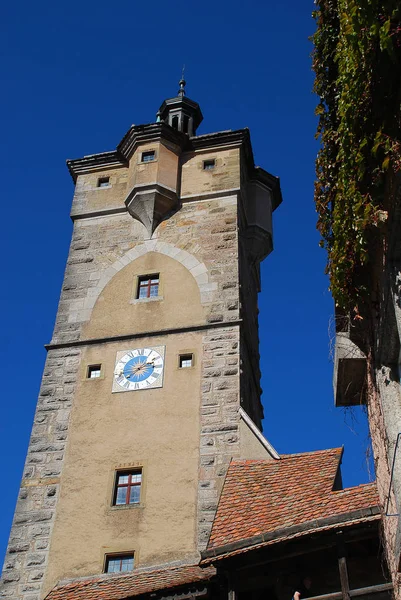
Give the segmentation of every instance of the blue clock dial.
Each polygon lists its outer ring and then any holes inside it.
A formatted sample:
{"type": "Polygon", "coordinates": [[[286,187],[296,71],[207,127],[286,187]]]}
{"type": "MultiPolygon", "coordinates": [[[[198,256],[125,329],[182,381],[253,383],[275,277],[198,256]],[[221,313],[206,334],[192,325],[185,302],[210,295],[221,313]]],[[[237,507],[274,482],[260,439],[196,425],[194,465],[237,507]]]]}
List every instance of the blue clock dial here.
{"type": "Polygon", "coordinates": [[[154,368],[154,361],[148,362],[148,358],[145,356],[139,356],[133,358],[127,362],[123,370],[123,374],[127,380],[135,382],[140,382],[146,380],[149,376],[153,374],[154,368]]]}

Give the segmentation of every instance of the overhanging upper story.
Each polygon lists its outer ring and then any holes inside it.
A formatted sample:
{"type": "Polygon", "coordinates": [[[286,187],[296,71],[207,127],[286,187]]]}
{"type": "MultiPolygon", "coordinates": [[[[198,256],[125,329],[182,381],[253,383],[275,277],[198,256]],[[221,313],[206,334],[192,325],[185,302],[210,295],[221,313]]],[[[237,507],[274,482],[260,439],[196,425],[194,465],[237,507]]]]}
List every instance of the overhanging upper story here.
{"type": "Polygon", "coordinates": [[[144,125],[132,125],[114,151],[90,155],[66,162],[76,186],[71,216],[75,219],[127,211],[145,225],[150,236],[160,222],[179,209],[181,204],[192,200],[242,192],[246,197],[244,205],[248,222],[271,234],[271,213],[282,201],[279,179],[259,167],[255,166],[249,132],[247,128],[234,131],[225,131],[192,137],[163,122],[144,125]]]}

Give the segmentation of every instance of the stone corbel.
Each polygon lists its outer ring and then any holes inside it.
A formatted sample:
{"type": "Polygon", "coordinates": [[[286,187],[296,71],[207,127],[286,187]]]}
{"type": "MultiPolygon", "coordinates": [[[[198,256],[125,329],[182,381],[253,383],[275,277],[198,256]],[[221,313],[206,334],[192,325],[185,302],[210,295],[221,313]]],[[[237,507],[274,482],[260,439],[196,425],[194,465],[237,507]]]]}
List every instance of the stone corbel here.
{"type": "Polygon", "coordinates": [[[131,216],[141,222],[145,227],[150,237],[161,222],[169,218],[179,207],[179,200],[175,192],[159,184],[153,184],[144,186],[135,186],[124,201],[131,216]]]}

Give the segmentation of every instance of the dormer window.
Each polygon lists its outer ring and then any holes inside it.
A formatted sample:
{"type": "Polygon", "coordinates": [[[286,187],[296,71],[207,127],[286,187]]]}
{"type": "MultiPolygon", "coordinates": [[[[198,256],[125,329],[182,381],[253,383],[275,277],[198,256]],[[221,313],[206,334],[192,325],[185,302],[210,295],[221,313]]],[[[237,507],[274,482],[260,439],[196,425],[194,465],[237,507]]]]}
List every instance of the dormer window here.
{"type": "Polygon", "coordinates": [[[151,162],[155,160],[155,151],[153,150],[149,151],[142,152],[141,158],[141,162],[144,163],[146,163],[151,162]]]}
{"type": "Polygon", "coordinates": [[[215,159],[209,159],[203,161],[203,170],[213,170],[215,167],[215,159]]]}
{"type": "Polygon", "coordinates": [[[102,177],[98,179],[97,187],[102,188],[109,187],[110,185],[110,178],[108,177],[102,177]]]}

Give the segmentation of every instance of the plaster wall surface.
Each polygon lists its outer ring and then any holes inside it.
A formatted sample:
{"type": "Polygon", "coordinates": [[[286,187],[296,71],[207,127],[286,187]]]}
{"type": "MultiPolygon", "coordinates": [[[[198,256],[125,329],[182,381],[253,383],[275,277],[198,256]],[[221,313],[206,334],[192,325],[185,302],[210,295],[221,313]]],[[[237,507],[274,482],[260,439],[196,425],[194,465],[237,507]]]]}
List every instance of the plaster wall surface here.
{"type": "Polygon", "coordinates": [[[241,418],[239,426],[239,435],[241,443],[240,446],[240,458],[245,460],[270,459],[274,460],[267,449],[255,435],[246,423],[241,418]]]}
{"type": "Polygon", "coordinates": [[[49,591],[59,579],[102,573],[105,553],[129,550],[135,551],[135,566],[159,564],[195,554],[197,550],[196,504],[199,460],[200,396],[201,362],[196,360],[194,368],[178,369],[178,354],[186,349],[191,349],[197,359],[201,355],[202,333],[194,333],[141,339],[139,347],[166,346],[164,387],[112,394],[112,383],[117,351],[137,348],[139,343],[114,343],[91,346],[83,349],[78,381],[71,418],[68,445],[64,460],[62,483],[50,550],[46,579],[43,592],[49,591]],[[112,507],[115,470],[142,466],[144,482],[139,506],[112,507]],[[87,364],[102,364],[103,378],[86,379],[87,364]]]}
{"type": "Polygon", "coordinates": [[[206,310],[200,303],[200,292],[196,281],[187,268],[182,265],[172,258],[159,253],[150,251],[132,262],[116,274],[97,299],[89,321],[83,325],[82,334],[85,339],[131,334],[171,328],[187,327],[204,323],[206,310]],[[139,275],[160,274],[159,296],[154,299],[136,300],[139,275]]]}

